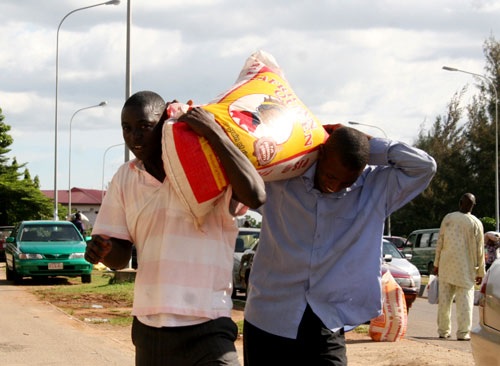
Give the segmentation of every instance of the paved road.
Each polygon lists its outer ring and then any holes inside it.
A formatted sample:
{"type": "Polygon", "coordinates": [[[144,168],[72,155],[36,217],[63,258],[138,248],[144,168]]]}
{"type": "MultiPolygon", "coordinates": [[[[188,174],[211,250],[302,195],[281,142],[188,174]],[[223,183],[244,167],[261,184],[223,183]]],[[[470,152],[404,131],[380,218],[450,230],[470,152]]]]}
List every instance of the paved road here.
{"type": "MultiPolygon", "coordinates": [[[[21,286],[15,286],[5,280],[5,264],[0,262],[0,365],[5,366],[71,365],[75,366],[116,365],[125,366],[134,365],[134,350],[131,343],[105,337],[96,329],[68,316],[53,306],[40,301],[21,286]]],[[[470,342],[461,342],[453,340],[441,340],[437,337],[436,326],[437,305],[430,305],[425,298],[418,298],[410,309],[406,339],[425,344],[423,350],[430,350],[426,345],[435,345],[434,350],[447,349],[465,352],[464,358],[471,360],[470,342]]],[[[382,344],[375,342],[350,346],[359,348],[359,352],[364,354],[369,346],[381,348],[382,344]]],[[[478,310],[475,306],[473,325],[478,324],[478,310]]],[[[452,335],[456,328],[455,316],[453,312],[452,335]]],[[[402,342],[388,344],[393,348],[402,342]]]]}
{"type": "Polygon", "coordinates": [[[35,297],[20,286],[15,286],[5,280],[5,263],[0,263],[0,365],[5,366],[65,366],[69,365],[76,366],[116,365],[125,366],[134,366],[134,351],[131,346],[96,334],[96,330],[79,321],[68,316],[53,306],[39,301],[35,297]]]}
{"type": "MultiPolygon", "coordinates": [[[[453,349],[471,352],[470,342],[456,341],[455,333],[457,329],[455,311],[455,305],[452,306],[452,331],[450,340],[443,340],[438,338],[437,329],[437,309],[438,305],[432,305],[428,303],[427,298],[418,297],[409,312],[407,333],[405,338],[417,341],[421,341],[450,349],[453,349]]],[[[478,307],[474,305],[473,318],[473,327],[479,323],[478,307]]]]}

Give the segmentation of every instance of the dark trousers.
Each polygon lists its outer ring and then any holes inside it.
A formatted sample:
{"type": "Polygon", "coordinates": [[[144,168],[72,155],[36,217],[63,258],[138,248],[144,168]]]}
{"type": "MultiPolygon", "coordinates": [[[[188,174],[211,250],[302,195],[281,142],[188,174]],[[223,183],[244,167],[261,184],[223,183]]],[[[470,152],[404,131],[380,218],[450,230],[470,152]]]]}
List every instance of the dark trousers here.
{"type": "Polygon", "coordinates": [[[292,339],[279,336],[268,333],[254,326],[247,321],[244,322],[244,333],[243,337],[244,345],[244,356],[245,366],[290,365],[303,366],[318,366],[326,365],[347,366],[347,359],[345,343],[344,330],[342,329],[336,332],[331,332],[313,312],[309,306],[307,306],[300,324],[298,332],[297,339],[292,339]]]}
{"type": "Polygon", "coordinates": [[[237,337],[238,330],[236,325],[231,318],[220,318],[196,325],[180,327],[170,327],[156,328],[145,325],[134,317],[132,328],[132,340],[136,350],[136,366],[145,366],[166,365],[181,366],[204,365],[224,365],[239,366],[238,356],[234,342],[237,337]]]}

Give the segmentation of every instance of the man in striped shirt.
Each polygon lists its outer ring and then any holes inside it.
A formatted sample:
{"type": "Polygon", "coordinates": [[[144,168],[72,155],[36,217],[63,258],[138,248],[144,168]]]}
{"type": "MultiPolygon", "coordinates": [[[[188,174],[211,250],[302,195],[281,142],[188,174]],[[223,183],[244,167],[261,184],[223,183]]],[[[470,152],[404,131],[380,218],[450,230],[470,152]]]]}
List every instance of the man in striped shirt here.
{"type": "Polygon", "coordinates": [[[234,245],[238,230],[235,218],[239,213],[237,207],[259,207],[265,200],[264,183],[251,163],[231,141],[210,113],[201,108],[193,108],[178,120],[187,123],[197,134],[206,138],[219,158],[230,184],[201,225],[197,225],[194,219],[166,176],[161,156],[161,134],[166,104],[158,94],[144,90],[133,95],[126,101],[122,110],[121,121],[124,140],[136,158],[122,165],[113,178],[99,212],[86,253],[86,259],[92,263],[100,262],[114,269],[125,268],[130,260],[132,244],[136,245],[138,264],[134,291],[132,338],[136,351],[136,365],[238,365],[238,356],[234,344],[237,334],[236,324],[231,320],[231,287],[234,245]]]}

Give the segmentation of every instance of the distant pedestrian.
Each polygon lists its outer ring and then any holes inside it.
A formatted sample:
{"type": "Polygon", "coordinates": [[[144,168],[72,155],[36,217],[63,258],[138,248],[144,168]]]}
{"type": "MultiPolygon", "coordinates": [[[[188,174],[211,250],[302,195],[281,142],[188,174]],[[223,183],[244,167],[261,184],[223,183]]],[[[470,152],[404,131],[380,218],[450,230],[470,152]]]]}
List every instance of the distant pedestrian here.
{"type": "Polygon", "coordinates": [[[500,233],[491,231],[485,233],[485,270],[487,271],[496,259],[500,257],[499,253],[500,249],[500,233]]]}
{"type": "Polygon", "coordinates": [[[445,339],[450,337],[451,329],[451,309],[454,298],[456,302],[457,331],[456,335],[458,340],[466,341],[470,340],[474,298],[474,284],[480,285],[485,272],[484,251],[484,241],[483,226],[480,220],[471,213],[476,202],[475,195],[466,192],[459,200],[459,210],[448,214],[442,219],[436,250],[434,262],[434,274],[439,276],[438,316],[437,320],[439,337],[445,339]]]}
{"type": "Polygon", "coordinates": [[[85,236],[85,230],[81,217],[81,213],[79,212],[77,212],[71,222],[75,225],[79,232],[84,236],[85,236]]]}

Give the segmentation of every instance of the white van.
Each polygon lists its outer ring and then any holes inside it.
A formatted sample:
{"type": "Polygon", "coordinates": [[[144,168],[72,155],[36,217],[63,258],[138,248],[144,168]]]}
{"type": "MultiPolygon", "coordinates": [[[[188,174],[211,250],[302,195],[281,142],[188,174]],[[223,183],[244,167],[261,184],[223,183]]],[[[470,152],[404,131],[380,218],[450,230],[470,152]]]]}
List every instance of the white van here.
{"type": "Polygon", "coordinates": [[[411,254],[411,258],[410,261],[417,267],[421,274],[432,274],[434,264],[435,250],[437,245],[437,241],[439,233],[439,228],[433,228],[429,229],[422,229],[411,232],[406,241],[403,251],[404,254],[411,254]]]}

